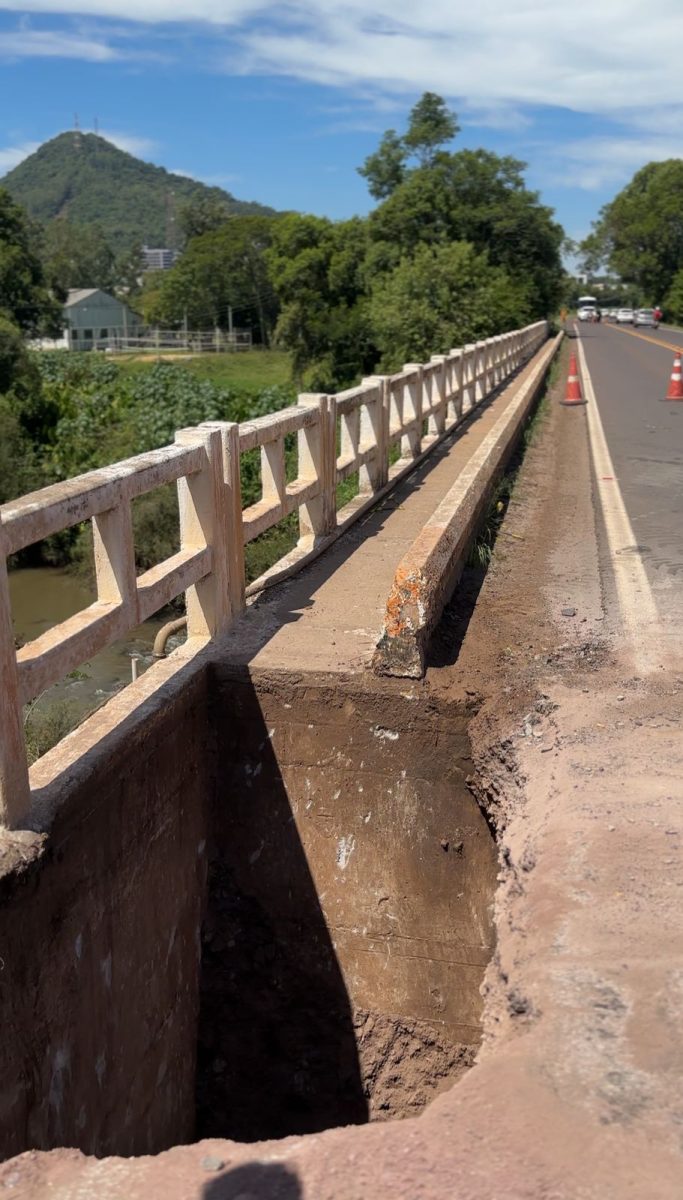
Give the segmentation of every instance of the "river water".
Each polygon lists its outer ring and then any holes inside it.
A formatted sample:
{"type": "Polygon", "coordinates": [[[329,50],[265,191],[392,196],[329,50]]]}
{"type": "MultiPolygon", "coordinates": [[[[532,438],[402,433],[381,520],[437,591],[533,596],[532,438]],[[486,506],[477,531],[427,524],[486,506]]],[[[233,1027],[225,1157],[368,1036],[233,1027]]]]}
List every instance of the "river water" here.
{"type": "MultiPolygon", "coordinates": [[[[94,589],[73,572],[48,567],[20,568],[9,573],[9,582],[15,637],[19,645],[28,642],[93,602],[95,598],[94,589]]],[[[67,699],[81,716],[99,705],[124,684],[130,682],[132,674],[131,659],[136,656],[140,675],[152,662],[152,648],[157,631],[168,618],[167,614],[162,618],[149,620],[136,628],[124,639],[111,645],[82,665],[74,675],[55,685],[45,695],[45,699],[67,699]]]]}

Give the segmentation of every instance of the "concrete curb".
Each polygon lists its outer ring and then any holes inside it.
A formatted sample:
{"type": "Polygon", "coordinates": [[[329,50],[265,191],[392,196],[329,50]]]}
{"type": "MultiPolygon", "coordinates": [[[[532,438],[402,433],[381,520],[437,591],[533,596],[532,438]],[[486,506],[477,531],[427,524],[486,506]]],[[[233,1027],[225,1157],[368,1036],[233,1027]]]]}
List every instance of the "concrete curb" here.
{"type": "Polygon", "coordinates": [[[564,336],[561,332],[539,353],[537,362],[528,376],[397,567],[387,604],[383,631],[373,658],[373,669],[377,674],[421,679],[425,671],[425,653],[428,639],[456,585],[462,569],[465,553],[495,482],[512,450],[521,428],[544,382],[549,367],[564,336]]]}

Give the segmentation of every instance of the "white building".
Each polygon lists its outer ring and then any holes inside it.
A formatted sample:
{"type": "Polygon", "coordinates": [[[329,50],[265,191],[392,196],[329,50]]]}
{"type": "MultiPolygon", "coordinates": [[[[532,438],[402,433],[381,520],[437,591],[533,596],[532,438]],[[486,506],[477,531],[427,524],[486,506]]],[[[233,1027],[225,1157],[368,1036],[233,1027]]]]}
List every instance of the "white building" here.
{"type": "Polygon", "coordinates": [[[105,292],[98,289],[77,289],[69,291],[63,310],[66,327],[65,331],[68,348],[72,350],[91,350],[99,343],[118,338],[126,338],[138,334],[141,327],[141,320],[126,304],[105,292]]]}
{"type": "Polygon", "coordinates": [[[171,269],[179,257],[179,251],[167,248],[157,248],[142,246],[142,258],[145,271],[155,271],[171,269]]]}

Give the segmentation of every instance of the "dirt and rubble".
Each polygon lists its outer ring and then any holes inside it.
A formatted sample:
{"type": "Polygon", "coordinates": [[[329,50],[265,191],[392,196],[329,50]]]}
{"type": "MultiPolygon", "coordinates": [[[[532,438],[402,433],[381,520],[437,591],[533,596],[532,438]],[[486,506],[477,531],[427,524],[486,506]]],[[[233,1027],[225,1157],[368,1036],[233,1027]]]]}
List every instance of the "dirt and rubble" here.
{"type": "Polygon", "coordinates": [[[499,842],[499,884],[495,902],[496,950],[485,979],[484,1042],[474,1067],[416,1118],[247,1145],[212,1139],[142,1159],[89,1159],[72,1150],[24,1154],[0,1167],[0,1189],[15,1196],[120,1200],[390,1200],[679,1200],[683,1186],[683,1107],[680,1084],[683,1061],[683,819],[681,811],[683,676],[670,661],[648,679],[634,677],[611,599],[603,595],[600,570],[601,540],[594,508],[584,412],[557,407],[557,386],[524,462],[487,573],[468,570],[434,640],[430,670],[420,689],[425,701],[467,696],[472,715],[469,731],[474,765],[470,786],[499,842]]]}

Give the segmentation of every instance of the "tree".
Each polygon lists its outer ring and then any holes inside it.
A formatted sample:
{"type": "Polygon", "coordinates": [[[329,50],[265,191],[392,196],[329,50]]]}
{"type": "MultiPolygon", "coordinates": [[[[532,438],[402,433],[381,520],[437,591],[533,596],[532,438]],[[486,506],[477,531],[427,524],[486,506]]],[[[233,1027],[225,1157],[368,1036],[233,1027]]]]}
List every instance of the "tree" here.
{"type": "Polygon", "coordinates": [[[663,162],[651,163],[639,170],[628,185],[602,210],[592,232],[582,245],[585,262],[589,270],[594,270],[604,261],[625,281],[636,285],[645,299],[653,303],[660,302],[671,286],[675,275],[683,262],[683,159],[674,159],[663,162]]]}
{"type": "Polygon", "coordinates": [[[384,199],[395,190],[405,177],[406,165],[406,153],[403,141],[394,130],[388,130],[383,136],[377,151],[368,157],[357,172],[367,179],[370,193],[376,199],[384,199]]]}
{"type": "Polygon", "coordinates": [[[270,277],[281,306],[275,337],[291,351],[294,379],[316,389],[330,390],[339,385],[351,382],[371,369],[376,357],[364,308],[364,264],[367,247],[367,223],[360,219],[334,223],[324,218],[291,214],[274,223],[272,246],[267,256],[270,277]]]}
{"type": "Polygon", "coordinates": [[[434,165],[440,146],[452,140],[460,130],[456,116],[446,106],[442,98],[431,92],[426,92],[411,110],[407,132],[400,138],[393,129],[384,134],[377,151],[368,157],[358,171],[367,180],[371,195],[377,199],[384,199],[391,195],[405,179],[408,172],[408,159],[416,156],[420,167],[434,165]]]}
{"type": "Polygon", "coordinates": [[[0,188],[0,313],[20,331],[31,336],[58,336],[62,327],[61,305],[50,294],[41,261],[35,249],[36,232],[19,206],[12,200],[7,192],[0,188]]]}
{"type": "Polygon", "coordinates": [[[182,207],[179,216],[179,225],[186,242],[205,233],[217,230],[228,220],[231,215],[227,203],[227,198],[223,200],[217,196],[210,193],[205,195],[200,195],[182,207]]]}
{"type": "Polygon", "coordinates": [[[433,164],[408,172],[403,182],[370,216],[370,238],[375,247],[373,258],[379,255],[392,267],[401,258],[412,254],[418,245],[467,240],[479,252],[487,250],[490,263],[504,268],[527,292],[532,313],[540,317],[551,313],[559,300],[563,278],[561,258],[562,228],[554,221],[551,210],[540,204],[538,194],[526,188],[523,176],[524,164],[511,156],[503,156],[481,149],[440,155],[433,164]]]}
{"type": "Polygon", "coordinates": [[[440,146],[452,140],[457,134],[460,128],[455,115],[447,108],[443,99],[434,93],[426,92],[412,109],[409,120],[408,130],[403,139],[403,144],[408,152],[417,155],[421,166],[431,165],[440,146]]]}
{"type": "Polygon", "coordinates": [[[43,235],[42,258],[46,275],[52,284],[63,291],[79,288],[98,288],[110,292],[114,289],[116,280],[115,256],[101,227],[97,225],[77,225],[63,219],[52,221],[46,228],[43,235]]]}
{"type": "Polygon", "coordinates": [[[479,254],[466,242],[455,242],[441,245],[420,245],[410,257],[403,258],[395,269],[380,279],[373,288],[368,311],[374,339],[381,354],[381,370],[397,371],[405,361],[426,361],[432,353],[448,351],[454,346],[482,339],[527,323],[531,315],[524,288],[517,284],[500,268],[490,265],[486,252],[479,254]]]}
{"type": "Polygon", "coordinates": [[[145,266],[141,244],[138,243],[129,250],[119,255],[114,264],[113,273],[115,281],[116,289],[129,299],[140,294],[142,287],[145,266]]]}
{"type": "Polygon", "coordinates": [[[671,320],[679,324],[683,323],[683,266],[674,275],[670,286],[663,301],[663,306],[667,319],[671,320]]]}
{"type": "Polygon", "coordinates": [[[256,340],[268,345],[277,312],[277,302],[270,284],[265,256],[272,237],[273,218],[247,216],[231,218],[215,229],[193,238],[179,261],[161,280],[158,290],[144,305],[146,316],[153,323],[176,327],[186,320],[190,328],[228,327],[231,310],[234,324],[252,330],[256,340]]]}

